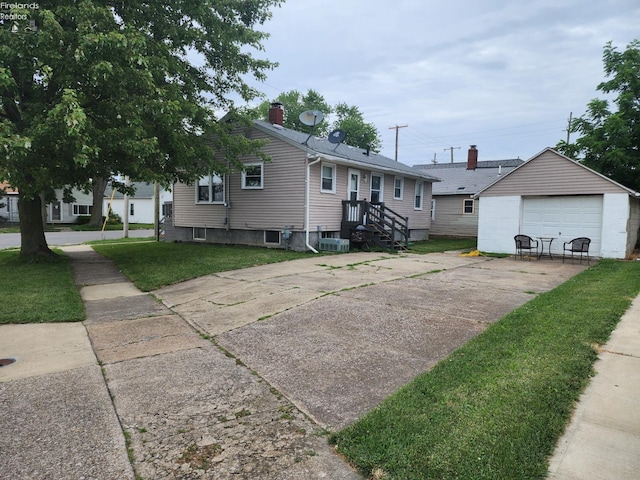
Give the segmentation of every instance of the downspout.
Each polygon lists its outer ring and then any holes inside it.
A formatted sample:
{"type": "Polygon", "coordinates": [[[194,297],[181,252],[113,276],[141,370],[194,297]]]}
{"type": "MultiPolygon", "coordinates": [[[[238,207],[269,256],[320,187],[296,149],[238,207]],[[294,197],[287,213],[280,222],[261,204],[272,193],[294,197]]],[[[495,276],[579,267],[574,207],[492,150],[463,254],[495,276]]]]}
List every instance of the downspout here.
{"type": "Polygon", "coordinates": [[[306,181],[305,202],[305,243],[306,247],[314,253],[320,253],[310,245],[310,234],[309,230],[310,214],[310,167],[320,161],[320,158],[318,158],[314,161],[309,164],[308,160],[313,157],[307,155],[306,181]]]}

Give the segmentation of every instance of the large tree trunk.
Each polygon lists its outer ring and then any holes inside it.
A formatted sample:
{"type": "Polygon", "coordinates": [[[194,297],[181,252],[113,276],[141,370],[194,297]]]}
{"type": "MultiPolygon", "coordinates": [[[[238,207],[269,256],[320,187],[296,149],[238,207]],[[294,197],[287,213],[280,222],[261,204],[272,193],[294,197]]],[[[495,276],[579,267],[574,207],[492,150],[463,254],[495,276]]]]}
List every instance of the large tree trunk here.
{"type": "Polygon", "coordinates": [[[21,244],[20,256],[24,257],[51,257],[56,255],[48,248],[45,236],[42,214],[42,201],[40,196],[36,196],[31,199],[19,198],[18,207],[20,222],[21,244]]]}
{"type": "Polygon", "coordinates": [[[94,180],[93,189],[92,188],[93,196],[92,211],[90,220],[88,224],[92,226],[102,226],[103,222],[103,205],[104,193],[106,189],[107,183],[107,179],[100,177],[94,180]]]}

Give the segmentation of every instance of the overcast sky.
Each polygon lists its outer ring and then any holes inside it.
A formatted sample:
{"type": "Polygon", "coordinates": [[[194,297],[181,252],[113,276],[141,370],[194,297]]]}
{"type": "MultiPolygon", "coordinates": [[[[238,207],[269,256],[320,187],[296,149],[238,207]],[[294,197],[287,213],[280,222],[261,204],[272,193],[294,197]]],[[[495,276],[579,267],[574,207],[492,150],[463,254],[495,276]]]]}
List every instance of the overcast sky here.
{"type": "Polygon", "coordinates": [[[290,0],[273,11],[273,18],[260,29],[272,35],[265,43],[265,57],[280,64],[258,88],[270,101],[283,91],[316,89],[332,105],[341,102],[357,106],[367,122],[375,124],[383,141],[382,154],[394,158],[396,125],[409,125],[399,130],[399,160],[410,165],[431,162],[435,158],[440,163],[449,162],[453,146],[454,161],[465,161],[469,145],[477,144],[480,160],[518,158],[526,159],[566,138],[567,118],[583,115],[590,100],[603,95],[595,89],[604,78],[602,52],[606,42],[611,41],[622,52],[634,38],[640,38],[640,0],[510,0],[459,0],[439,1],[417,0],[290,0]]]}

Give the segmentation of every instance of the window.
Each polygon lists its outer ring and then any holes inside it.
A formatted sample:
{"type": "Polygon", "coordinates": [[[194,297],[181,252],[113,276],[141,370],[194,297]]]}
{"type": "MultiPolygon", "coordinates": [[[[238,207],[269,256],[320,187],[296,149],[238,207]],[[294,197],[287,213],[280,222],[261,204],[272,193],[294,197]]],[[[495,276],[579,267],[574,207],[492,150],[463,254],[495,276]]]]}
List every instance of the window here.
{"type": "Polygon", "coordinates": [[[436,208],[436,200],[432,198],[431,203],[431,220],[433,221],[435,220],[436,208]]]}
{"type": "Polygon", "coordinates": [[[202,177],[199,179],[196,191],[196,203],[224,203],[224,177],[215,174],[202,177]]]}
{"type": "Polygon", "coordinates": [[[74,216],[83,215],[91,215],[92,211],[92,205],[73,204],[73,214],[74,216]]]}
{"type": "Polygon", "coordinates": [[[473,214],[474,212],[474,200],[472,199],[465,199],[463,205],[463,214],[473,214]]]}
{"type": "Polygon", "coordinates": [[[251,163],[245,164],[245,169],[242,173],[242,189],[263,189],[263,163],[261,162],[259,163],[251,163]]]}
{"type": "Polygon", "coordinates": [[[328,193],[335,193],[336,177],[336,169],[335,165],[330,164],[322,163],[321,168],[321,192],[328,193]]]}
{"type": "Polygon", "coordinates": [[[265,231],[264,234],[264,241],[265,243],[274,244],[281,244],[280,235],[281,232],[276,230],[272,230],[270,231],[265,231]]]}
{"type": "Polygon", "coordinates": [[[132,203],[130,203],[130,216],[134,216],[134,204],[132,203]]]}
{"type": "Polygon", "coordinates": [[[375,174],[371,173],[371,185],[370,198],[372,203],[379,203],[383,202],[383,185],[384,179],[383,175],[375,174]]]}
{"type": "Polygon", "coordinates": [[[394,199],[398,200],[402,200],[403,198],[403,189],[404,179],[401,177],[395,177],[394,184],[394,199]]]}
{"type": "Polygon", "coordinates": [[[193,227],[193,240],[198,240],[202,241],[206,240],[206,228],[200,227],[193,227]]]}
{"type": "Polygon", "coordinates": [[[417,210],[422,210],[423,206],[423,182],[421,181],[417,181],[416,179],[415,188],[415,194],[414,209],[417,210]]]}

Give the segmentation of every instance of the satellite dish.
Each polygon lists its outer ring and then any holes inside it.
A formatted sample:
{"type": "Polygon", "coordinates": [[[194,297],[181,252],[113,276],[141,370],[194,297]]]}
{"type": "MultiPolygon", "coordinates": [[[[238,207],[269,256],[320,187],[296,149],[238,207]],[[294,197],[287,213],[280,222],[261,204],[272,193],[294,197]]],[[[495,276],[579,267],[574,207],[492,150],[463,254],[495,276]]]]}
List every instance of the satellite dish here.
{"type": "Polygon", "coordinates": [[[335,129],[330,133],[328,138],[329,142],[333,144],[338,144],[345,140],[346,132],[343,130],[339,129],[335,129]]]}
{"type": "Polygon", "coordinates": [[[307,139],[303,143],[303,145],[307,145],[308,140],[310,139],[317,125],[322,122],[324,116],[322,112],[318,110],[308,110],[303,112],[299,115],[299,119],[303,124],[311,127],[311,130],[307,139]]]}
{"type": "Polygon", "coordinates": [[[305,125],[314,127],[322,122],[324,116],[322,112],[318,110],[308,110],[303,112],[299,116],[299,120],[305,125]]]}
{"type": "Polygon", "coordinates": [[[346,132],[343,130],[339,129],[335,129],[329,134],[328,139],[330,143],[335,144],[333,151],[335,151],[338,147],[344,140],[346,136],[346,132]]]}

